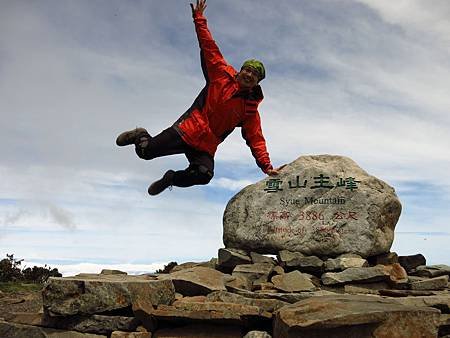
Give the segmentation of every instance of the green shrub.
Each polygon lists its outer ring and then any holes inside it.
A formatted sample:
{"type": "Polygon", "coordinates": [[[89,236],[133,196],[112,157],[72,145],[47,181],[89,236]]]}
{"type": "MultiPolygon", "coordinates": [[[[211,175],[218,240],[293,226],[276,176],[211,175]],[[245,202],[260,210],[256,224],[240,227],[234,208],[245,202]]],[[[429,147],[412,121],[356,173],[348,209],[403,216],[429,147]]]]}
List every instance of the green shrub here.
{"type": "Polygon", "coordinates": [[[159,269],[155,272],[158,273],[162,274],[166,274],[170,273],[173,268],[178,265],[177,262],[171,262],[166,265],[164,265],[163,269],[159,269]]]}
{"type": "Polygon", "coordinates": [[[20,267],[21,263],[24,260],[19,260],[15,259],[13,254],[10,255],[6,254],[7,258],[0,261],[0,282],[6,282],[11,281],[13,282],[22,280],[23,278],[20,267]]]}
{"type": "Polygon", "coordinates": [[[49,277],[61,277],[61,275],[56,268],[52,269],[46,265],[43,267],[39,267],[35,266],[31,268],[29,267],[22,269],[20,267],[24,259],[21,260],[15,259],[13,254],[10,255],[6,254],[7,258],[0,261],[0,282],[20,282],[43,283],[47,281],[49,277]]]}

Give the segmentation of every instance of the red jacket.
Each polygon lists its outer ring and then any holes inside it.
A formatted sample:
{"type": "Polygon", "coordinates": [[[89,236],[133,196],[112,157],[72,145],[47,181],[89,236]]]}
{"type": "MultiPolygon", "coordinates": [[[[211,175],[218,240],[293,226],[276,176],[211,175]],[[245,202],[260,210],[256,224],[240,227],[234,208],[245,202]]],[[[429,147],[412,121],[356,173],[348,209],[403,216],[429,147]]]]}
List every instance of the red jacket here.
{"type": "Polygon", "coordinates": [[[264,97],[260,86],[256,86],[251,92],[239,92],[239,85],[236,79],[237,71],[226,62],[207,27],[207,20],[203,15],[196,13],[194,17],[194,21],[201,52],[201,59],[202,69],[206,80],[206,84],[190,108],[175,122],[174,126],[185,142],[194,148],[214,156],[218,145],[237,127],[241,127],[243,137],[250,148],[258,166],[266,173],[272,168],[261,127],[260,118],[257,107],[264,97]]]}

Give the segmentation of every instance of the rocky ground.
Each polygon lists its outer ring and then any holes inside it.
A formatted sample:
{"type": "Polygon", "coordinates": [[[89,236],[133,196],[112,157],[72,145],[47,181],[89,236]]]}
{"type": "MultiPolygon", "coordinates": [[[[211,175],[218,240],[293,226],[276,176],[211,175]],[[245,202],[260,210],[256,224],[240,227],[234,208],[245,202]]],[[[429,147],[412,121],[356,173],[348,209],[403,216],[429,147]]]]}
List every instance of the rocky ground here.
{"type": "Polygon", "coordinates": [[[100,274],[81,274],[74,277],[51,278],[41,292],[0,293],[0,337],[224,337],[268,338],[275,337],[450,337],[450,296],[449,283],[450,267],[445,265],[427,266],[423,255],[398,257],[394,252],[366,259],[351,253],[330,259],[286,251],[278,252],[277,259],[251,252],[229,249],[219,249],[218,258],[202,263],[186,263],[174,266],[166,273],[130,276],[118,271],[105,270],[100,274]]]}
{"type": "Polygon", "coordinates": [[[42,296],[41,291],[30,291],[8,292],[0,292],[0,318],[8,318],[9,315],[16,312],[27,312],[31,313],[40,311],[42,308],[42,296]]]}

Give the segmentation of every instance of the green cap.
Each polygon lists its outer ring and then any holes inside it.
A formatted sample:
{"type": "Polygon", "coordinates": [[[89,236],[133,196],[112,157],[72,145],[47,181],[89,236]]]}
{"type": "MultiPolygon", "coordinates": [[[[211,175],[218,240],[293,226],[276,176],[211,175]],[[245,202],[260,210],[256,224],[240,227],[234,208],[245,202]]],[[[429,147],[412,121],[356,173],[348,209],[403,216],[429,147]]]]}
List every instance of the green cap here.
{"type": "Polygon", "coordinates": [[[255,59],[249,59],[244,62],[241,68],[248,67],[250,67],[254,69],[258,72],[258,80],[260,81],[264,79],[265,77],[265,70],[264,66],[261,61],[259,61],[255,59]]]}

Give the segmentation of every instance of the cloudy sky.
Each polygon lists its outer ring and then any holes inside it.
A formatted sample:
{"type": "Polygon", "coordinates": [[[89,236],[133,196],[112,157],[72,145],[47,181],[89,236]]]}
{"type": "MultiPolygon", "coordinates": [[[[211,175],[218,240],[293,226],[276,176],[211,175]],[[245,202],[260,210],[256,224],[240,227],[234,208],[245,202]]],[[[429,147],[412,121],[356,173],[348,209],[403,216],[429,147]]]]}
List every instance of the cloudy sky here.
{"type": "MultiPolygon", "coordinates": [[[[235,131],[218,149],[215,176],[209,186],[169,190],[156,197],[147,196],[147,186],[167,170],[184,168],[187,162],[182,155],[146,161],[137,158],[131,148],[119,148],[114,144],[117,133],[138,126],[146,127],[152,135],[171,125],[190,105],[204,84],[199,62],[198,48],[188,1],[176,0],[78,0],[0,1],[0,178],[0,257],[12,253],[30,264],[45,263],[58,267],[65,273],[96,271],[102,267],[115,267],[130,271],[148,271],[169,261],[206,260],[217,255],[217,249],[222,246],[222,216],[227,201],[244,186],[264,178],[239,133],[235,131]]],[[[397,227],[393,250],[402,255],[423,253],[430,264],[450,263],[449,239],[450,159],[450,2],[446,0],[280,0],[209,0],[206,12],[210,28],[228,62],[238,68],[243,60],[252,57],[260,58],[267,68],[267,77],[262,83],[265,99],[260,108],[268,149],[275,166],[290,162],[304,154],[333,154],[349,156],[367,171],[394,186],[403,205],[403,211],[397,227]]]]}

